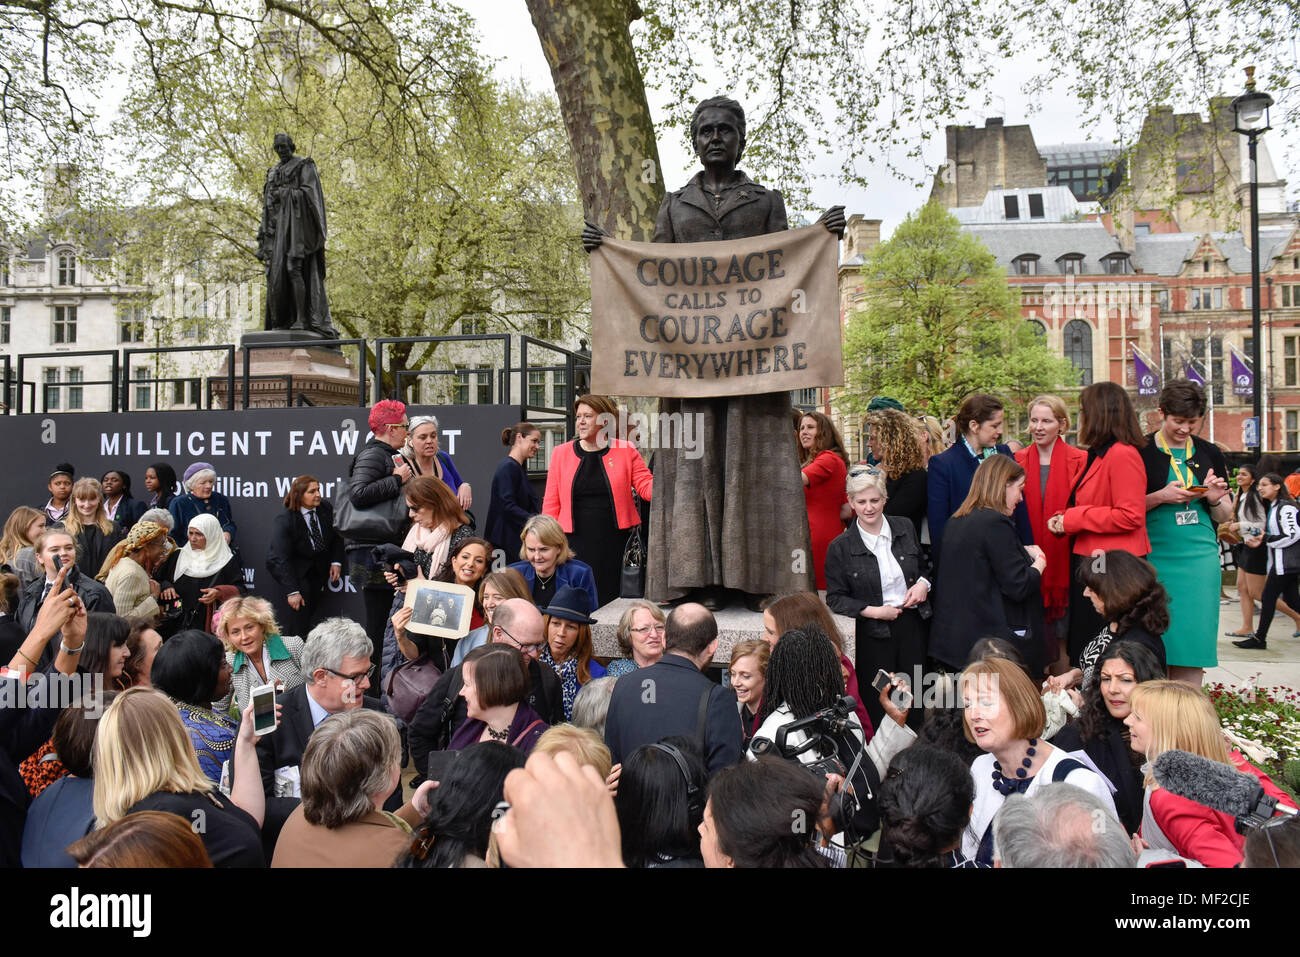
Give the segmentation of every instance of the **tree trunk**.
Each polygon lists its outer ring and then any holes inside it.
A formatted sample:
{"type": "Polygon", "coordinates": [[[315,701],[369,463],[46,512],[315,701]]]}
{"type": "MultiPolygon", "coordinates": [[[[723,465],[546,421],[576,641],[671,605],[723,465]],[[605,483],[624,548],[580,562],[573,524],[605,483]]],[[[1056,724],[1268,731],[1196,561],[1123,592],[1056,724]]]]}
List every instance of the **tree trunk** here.
{"type": "Polygon", "coordinates": [[[652,120],[641,73],[630,36],[629,23],[642,14],[631,0],[527,0],[527,5],[548,62],[574,158],[585,217],[620,238],[645,241],[650,238],[664,191],[652,120]]]}

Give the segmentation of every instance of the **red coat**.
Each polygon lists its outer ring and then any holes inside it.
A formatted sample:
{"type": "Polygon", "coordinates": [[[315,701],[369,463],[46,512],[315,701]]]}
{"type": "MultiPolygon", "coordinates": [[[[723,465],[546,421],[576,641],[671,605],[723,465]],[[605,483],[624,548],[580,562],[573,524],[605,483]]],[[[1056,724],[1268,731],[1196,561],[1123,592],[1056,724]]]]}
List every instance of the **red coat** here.
{"type": "MultiPolygon", "coordinates": [[[[1150,791],[1150,809],[1158,826],[1180,856],[1193,859],[1208,867],[1234,867],[1243,861],[1245,837],[1236,831],[1234,819],[1228,815],[1161,789],[1150,791]]],[[[1233,751],[1231,757],[1238,771],[1255,775],[1267,794],[1290,807],[1295,802],[1274,785],[1267,775],[1247,762],[1239,752],[1233,751]]]]}
{"type": "Polygon", "coordinates": [[[1093,551],[1119,549],[1140,557],[1148,555],[1152,549],[1146,531],[1145,497],[1147,484],[1146,470],[1139,451],[1133,446],[1117,442],[1091,464],[1077,488],[1074,507],[1064,511],[1064,525],[1067,533],[1075,536],[1073,552],[1079,555],[1091,555],[1093,551]]]}
{"type": "Polygon", "coordinates": [[[826,589],[825,562],[830,543],[844,531],[844,523],[840,516],[841,506],[847,501],[845,492],[847,466],[839,454],[823,449],[812,461],[801,469],[809,484],[803,487],[809,524],[816,589],[826,589]]]}
{"type": "MultiPolygon", "coordinates": [[[[615,439],[610,442],[610,449],[602,458],[613,499],[617,524],[620,529],[628,529],[641,523],[632,495],[633,486],[642,499],[651,501],[653,476],[634,446],[622,440],[615,439]]],[[[574,530],[572,507],[572,485],[581,461],[574,449],[574,442],[568,442],[555,448],[552,453],[543,503],[543,513],[556,518],[564,531],[571,534],[574,530]]]]}

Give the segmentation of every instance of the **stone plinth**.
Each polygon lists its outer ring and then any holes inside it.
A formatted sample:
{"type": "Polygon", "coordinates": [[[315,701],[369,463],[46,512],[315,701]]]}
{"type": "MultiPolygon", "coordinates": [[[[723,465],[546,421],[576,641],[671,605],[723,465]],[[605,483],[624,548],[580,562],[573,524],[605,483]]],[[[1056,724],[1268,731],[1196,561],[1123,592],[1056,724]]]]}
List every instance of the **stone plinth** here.
{"type": "MultiPolygon", "coordinates": [[[[749,611],[741,605],[735,605],[714,613],[718,626],[718,646],[713,660],[715,665],[725,668],[729,666],[731,649],[739,641],[763,637],[762,613],[749,611]]],[[[618,624],[632,600],[618,599],[593,612],[592,616],[597,622],[592,628],[594,654],[601,659],[623,657],[616,638],[618,624]]],[[[856,626],[854,619],[834,614],[846,654],[850,660],[854,660],[856,626]]]]}
{"type": "MultiPolygon", "coordinates": [[[[280,408],[299,404],[299,396],[314,406],[354,406],[358,404],[358,374],[352,359],[329,340],[322,339],[320,344],[259,348],[248,352],[250,375],[248,408],[280,408]]],[[[281,342],[314,338],[311,334],[293,333],[287,329],[247,334],[240,343],[281,342]]],[[[240,348],[235,355],[235,384],[234,407],[243,408],[244,351],[240,348]]],[[[227,369],[224,360],[219,375],[212,384],[214,404],[231,407],[225,394],[227,369]]]]}

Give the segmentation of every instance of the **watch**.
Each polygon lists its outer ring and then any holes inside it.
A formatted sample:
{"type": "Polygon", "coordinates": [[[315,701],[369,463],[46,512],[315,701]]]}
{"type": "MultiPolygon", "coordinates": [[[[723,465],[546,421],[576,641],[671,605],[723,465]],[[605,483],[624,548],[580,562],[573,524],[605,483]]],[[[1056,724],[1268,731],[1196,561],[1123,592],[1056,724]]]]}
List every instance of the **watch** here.
{"type": "Polygon", "coordinates": [[[65,640],[61,639],[60,645],[60,649],[67,654],[74,655],[80,654],[84,648],[84,639],[82,645],[75,648],[71,648],[67,645],[65,640]]]}

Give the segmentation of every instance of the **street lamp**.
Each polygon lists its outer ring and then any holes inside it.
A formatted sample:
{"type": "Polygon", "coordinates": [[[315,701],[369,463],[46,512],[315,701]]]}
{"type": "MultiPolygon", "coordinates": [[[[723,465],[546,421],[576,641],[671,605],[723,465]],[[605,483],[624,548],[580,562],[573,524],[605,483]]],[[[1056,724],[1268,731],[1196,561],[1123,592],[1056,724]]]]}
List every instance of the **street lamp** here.
{"type": "Polygon", "coordinates": [[[1271,96],[1255,89],[1254,66],[1246,67],[1246,92],[1230,101],[1234,117],[1233,131],[1248,138],[1251,220],[1252,315],[1253,413],[1256,424],[1256,452],[1263,444],[1261,360],[1261,325],[1257,153],[1257,138],[1269,129],[1269,109],[1273,103],[1271,96]]]}

